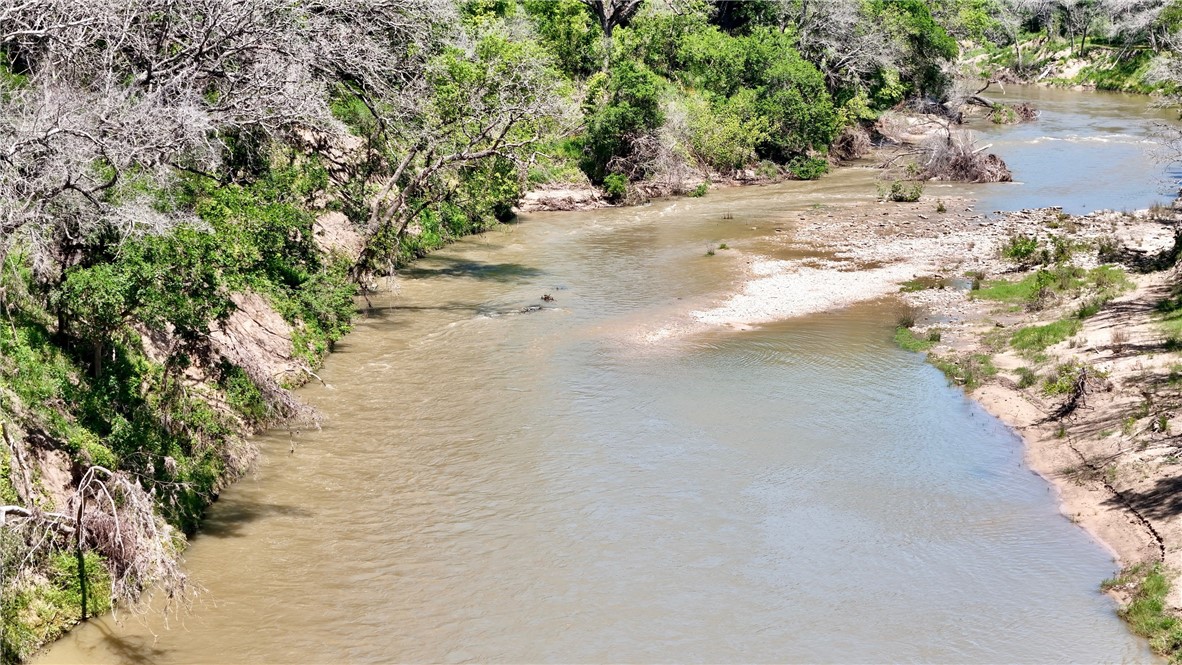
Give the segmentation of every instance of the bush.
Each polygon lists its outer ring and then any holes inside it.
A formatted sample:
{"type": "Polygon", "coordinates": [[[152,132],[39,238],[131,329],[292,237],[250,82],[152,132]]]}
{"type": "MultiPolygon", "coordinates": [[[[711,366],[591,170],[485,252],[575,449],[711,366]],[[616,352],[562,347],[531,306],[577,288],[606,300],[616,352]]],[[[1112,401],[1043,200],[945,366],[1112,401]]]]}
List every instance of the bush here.
{"type": "MultiPolygon", "coordinates": [[[[689,192],[689,196],[697,198],[702,197],[706,195],[708,191],[708,183],[705,182],[701,183],[689,192]]],[[[721,248],[725,248],[725,246],[721,248]]]]}
{"type": "Polygon", "coordinates": [[[689,116],[690,146],[696,158],[707,166],[725,173],[738,169],[754,161],[757,156],[756,148],[768,135],[769,121],[757,113],[755,107],[755,91],[743,90],[730,98],[710,104],[699,99],[691,103],[689,116]]]}
{"type": "Polygon", "coordinates": [[[606,176],[603,180],[603,185],[604,191],[608,199],[614,201],[619,201],[625,198],[627,194],[628,179],[623,175],[618,173],[614,173],[606,176]]]}
{"type": "Polygon", "coordinates": [[[915,202],[919,200],[924,190],[924,186],[922,182],[916,181],[906,181],[896,180],[891,183],[889,187],[880,192],[880,196],[885,199],[894,202],[915,202]]]}
{"type": "Polygon", "coordinates": [[[623,59],[614,65],[608,78],[597,85],[594,77],[588,85],[589,91],[584,110],[587,115],[587,130],[583,140],[583,154],[579,164],[593,184],[603,184],[609,164],[613,159],[631,155],[631,139],[656,130],[664,122],[659,101],[662,81],[642,64],[623,59]]]}
{"type": "Polygon", "coordinates": [[[798,156],[789,163],[788,167],[794,176],[802,180],[817,180],[829,170],[829,165],[827,160],[816,157],[800,157],[798,156]]]}
{"type": "Polygon", "coordinates": [[[1035,255],[1039,248],[1039,243],[1036,237],[1028,236],[1024,234],[1018,235],[1011,235],[1007,242],[1002,248],[1001,252],[1003,257],[1012,261],[1019,262],[1024,262],[1029,261],[1031,257],[1035,255]]]}
{"type": "Polygon", "coordinates": [[[1035,372],[1028,367],[1020,367],[1015,370],[1019,378],[1017,385],[1022,389],[1031,387],[1037,383],[1037,376],[1035,372]]]}

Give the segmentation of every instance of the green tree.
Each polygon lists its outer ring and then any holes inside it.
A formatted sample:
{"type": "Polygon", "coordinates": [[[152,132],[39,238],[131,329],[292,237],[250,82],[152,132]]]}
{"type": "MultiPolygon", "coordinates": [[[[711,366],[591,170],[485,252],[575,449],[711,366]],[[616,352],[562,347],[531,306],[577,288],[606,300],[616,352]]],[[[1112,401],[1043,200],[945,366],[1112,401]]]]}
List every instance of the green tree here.
{"type": "Polygon", "coordinates": [[[579,165],[594,184],[601,184],[608,173],[608,166],[613,158],[626,157],[631,153],[633,138],[659,128],[663,120],[659,102],[662,85],[660,78],[642,64],[631,60],[621,60],[614,64],[601,90],[591,90],[597,99],[588,99],[587,131],[583,141],[583,154],[579,165]]]}

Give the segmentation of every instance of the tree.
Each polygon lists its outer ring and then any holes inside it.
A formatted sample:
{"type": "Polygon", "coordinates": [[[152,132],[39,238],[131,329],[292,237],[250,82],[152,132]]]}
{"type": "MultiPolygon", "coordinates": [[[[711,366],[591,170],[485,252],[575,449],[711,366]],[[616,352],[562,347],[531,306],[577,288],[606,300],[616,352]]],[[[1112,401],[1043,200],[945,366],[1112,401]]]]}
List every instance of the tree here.
{"type": "Polygon", "coordinates": [[[598,21],[602,31],[603,41],[603,60],[602,71],[607,71],[611,62],[612,36],[616,27],[626,27],[642,6],[644,0],[580,0],[591,12],[598,21]]]}
{"type": "Polygon", "coordinates": [[[356,262],[358,278],[381,269],[421,212],[451,196],[458,182],[455,169],[498,157],[520,165],[532,160],[532,151],[555,133],[564,133],[562,122],[570,113],[555,90],[561,86],[559,75],[549,65],[549,58],[535,44],[513,41],[491,31],[466,44],[449,47],[427,66],[421,85],[410,84],[392,99],[380,101],[378,107],[402,113],[406,121],[391,124],[383,146],[387,154],[400,155],[378,191],[371,197],[365,230],[370,240],[356,262]],[[409,104],[414,104],[414,117],[407,113],[409,104]]]}
{"type": "Polygon", "coordinates": [[[785,17],[784,26],[793,28],[797,37],[797,47],[803,56],[821,70],[830,89],[863,87],[878,70],[896,66],[900,55],[892,47],[891,41],[878,22],[868,11],[866,3],[861,0],[834,0],[823,2],[815,0],[785,0],[779,4],[785,17]]]}
{"type": "Polygon", "coordinates": [[[1106,6],[1099,0],[1057,0],[1056,4],[1063,16],[1064,26],[1068,32],[1069,44],[1074,48],[1075,36],[1079,35],[1079,45],[1077,54],[1080,58],[1086,56],[1086,40],[1095,22],[1104,12],[1106,6]]]}

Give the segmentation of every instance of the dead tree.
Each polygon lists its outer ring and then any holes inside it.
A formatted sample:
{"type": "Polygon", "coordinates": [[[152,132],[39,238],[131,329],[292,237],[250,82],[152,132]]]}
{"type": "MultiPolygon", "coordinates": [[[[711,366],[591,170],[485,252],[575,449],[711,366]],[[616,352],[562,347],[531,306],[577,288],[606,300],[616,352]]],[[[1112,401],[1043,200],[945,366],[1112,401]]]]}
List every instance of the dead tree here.
{"type": "MultiPolygon", "coordinates": [[[[87,619],[90,591],[85,564],[86,553],[95,552],[103,557],[110,573],[112,602],[134,609],[140,609],[139,601],[148,588],[156,588],[166,596],[169,606],[188,604],[194,590],[180,564],[180,545],[184,539],[156,512],[153,495],[145,491],[137,480],[125,473],[98,466],[88,467],[62,512],[45,511],[39,506],[33,493],[29,463],[7,424],[0,424],[4,442],[10,450],[13,476],[19,483],[19,492],[26,505],[0,505],[0,528],[19,529],[26,527],[42,536],[30,547],[73,551],[78,563],[78,575],[82,597],[81,618],[87,619]]],[[[6,571],[9,585],[31,571],[25,569],[6,571]]],[[[27,566],[33,557],[24,557],[27,566]]]]}

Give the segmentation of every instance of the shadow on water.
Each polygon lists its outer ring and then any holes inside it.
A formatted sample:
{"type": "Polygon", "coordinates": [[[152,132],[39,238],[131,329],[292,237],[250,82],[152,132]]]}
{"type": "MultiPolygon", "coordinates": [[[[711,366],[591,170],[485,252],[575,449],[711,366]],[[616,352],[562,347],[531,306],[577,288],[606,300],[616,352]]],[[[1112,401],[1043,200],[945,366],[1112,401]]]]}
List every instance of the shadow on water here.
{"type": "Polygon", "coordinates": [[[251,535],[243,531],[243,527],[252,522],[272,516],[303,518],[313,518],[313,512],[298,506],[272,503],[254,502],[240,498],[232,502],[219,503],[217,510],[211,512],[203,527],[202,535],[217,538],[239,538],[251,535]]]}
{"type": "Polygon", "coordinates": [[[364,319],[379,322],[384,322],[399,314],[413,312],[465,312],[476,313],[481,311],[481,305],[454,301],[438,305],[426,306],[402,304],[387,304],[363,306],[357,310],[359,315],[364,319]]]}
{"type": "Polygon", "coordinates": [[[462,277],[483,280],[503,282],[535,277],[544,274],[543,270],[516,263],[486,263],[447,257],[433,257],[431,261],[422,263],[400,271],[399,275],[408,279],[418,279],[442,276],[462,277]]]}
{"type": "Polygon", "coordinates": [[[118,658],[118,662],[138,665],[156,663],[169,654],[168,651],[157,647],[154,640],[150,640],[145,637],[120,635],[110,629],[105,621],[93,621],[89,623],[100,633],[100,640],[96,646],[101,646],[101,653],[114,655],[118,658]]]}

